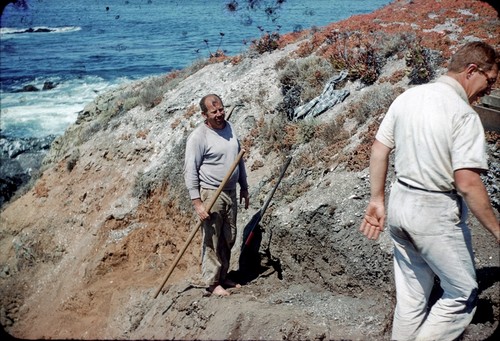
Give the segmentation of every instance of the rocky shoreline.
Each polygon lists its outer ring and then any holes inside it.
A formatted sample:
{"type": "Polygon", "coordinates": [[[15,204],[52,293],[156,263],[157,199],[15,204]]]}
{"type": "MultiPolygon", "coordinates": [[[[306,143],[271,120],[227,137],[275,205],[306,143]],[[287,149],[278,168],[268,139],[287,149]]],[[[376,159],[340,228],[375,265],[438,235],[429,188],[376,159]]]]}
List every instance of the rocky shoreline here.
{"type": "Polygon", "coordinates": [[[51,135],[40,138],[33,137],[25,138],[17,138],[6,136],[0,132],[0,209],[6,203],[24,186],[28,184],[33,177],[36,177],[42,164],[43,159],[49,151],[51,144],[56,137],[55,135],[51,135]]]}

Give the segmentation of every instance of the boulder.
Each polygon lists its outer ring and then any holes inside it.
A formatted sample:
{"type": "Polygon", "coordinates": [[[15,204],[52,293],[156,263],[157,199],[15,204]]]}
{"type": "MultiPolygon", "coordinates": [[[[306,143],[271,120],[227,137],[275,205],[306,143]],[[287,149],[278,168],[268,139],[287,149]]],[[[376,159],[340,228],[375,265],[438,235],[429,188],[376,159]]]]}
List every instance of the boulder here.
{"type": "Polygon", "coordinates": [[[43,158],[45,157],[55,136],[51,135],[41,138],[17,138],[0,136],[0,193],[0,208],[13,197],[20,188],[29,182],[33,175],[37,173],[41,166],[43,158]]]}

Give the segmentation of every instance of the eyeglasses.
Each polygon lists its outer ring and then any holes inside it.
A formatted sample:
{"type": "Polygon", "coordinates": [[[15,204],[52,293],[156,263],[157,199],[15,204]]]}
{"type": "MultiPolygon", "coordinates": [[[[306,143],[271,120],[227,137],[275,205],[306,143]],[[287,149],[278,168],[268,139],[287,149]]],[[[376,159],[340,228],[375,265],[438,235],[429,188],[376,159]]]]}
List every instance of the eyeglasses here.
{"type": "Polygon", "coordinates": [[[487,73],[481,68],[478,66],[474,64],[472,64],[476,66],[478,72],[485,76],[488,86],[491,87],[496,83],[496,78],[492,78],[488,77],[487,73]]]}

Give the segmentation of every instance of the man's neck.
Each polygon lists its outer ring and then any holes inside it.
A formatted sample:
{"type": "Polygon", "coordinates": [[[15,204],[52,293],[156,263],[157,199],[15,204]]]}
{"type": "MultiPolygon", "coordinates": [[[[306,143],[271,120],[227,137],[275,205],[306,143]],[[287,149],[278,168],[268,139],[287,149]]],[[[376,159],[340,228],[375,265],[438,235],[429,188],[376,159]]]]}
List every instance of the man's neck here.
{"type": "Polygon", "coordinates": [[[461,85],[465,92],[467,96],[469,102],[470,104],[473,100],[471,97],[471,91],[469,88],[469,83],[467,78],[467,74],[465,71],[460,73],[457,73],[448,71],[445,76],[448,76],[454,79],[461,85]]]}

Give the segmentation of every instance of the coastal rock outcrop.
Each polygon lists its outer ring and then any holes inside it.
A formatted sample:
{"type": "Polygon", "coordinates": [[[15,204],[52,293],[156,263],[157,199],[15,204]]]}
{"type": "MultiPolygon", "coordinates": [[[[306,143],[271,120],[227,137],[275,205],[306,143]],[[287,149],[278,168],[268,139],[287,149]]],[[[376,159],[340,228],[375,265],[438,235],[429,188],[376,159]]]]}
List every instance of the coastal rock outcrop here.
{"type": "MultiPolygon", "coordinates": [[[[40,91],[40,89],[36,86],[32,84],[29,84],[24,86],[20,89],[13,92],[35,92],[40,91]]],[[[46,81],[43,85],[41,90],[46,91],[46,90],[50,90],[54,89],[57,85],[57,83],[46,81]]]]}
{"type": "Polygon", "coordinates": [[[35,177],[42,165],[42,161],[46,155],[55,136],[48,136],[41,138],[14,138],[0,135],[0,208],[13,197],[18,190],[28,183],[35,173],[35,177]]]}

